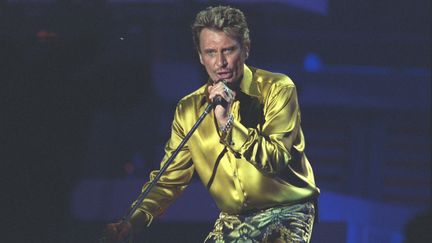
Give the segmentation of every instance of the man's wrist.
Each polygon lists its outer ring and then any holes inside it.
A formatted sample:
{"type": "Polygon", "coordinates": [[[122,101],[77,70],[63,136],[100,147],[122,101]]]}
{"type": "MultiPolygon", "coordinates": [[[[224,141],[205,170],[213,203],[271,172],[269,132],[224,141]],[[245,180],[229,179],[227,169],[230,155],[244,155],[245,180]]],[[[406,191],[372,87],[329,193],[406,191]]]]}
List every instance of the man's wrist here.
{"type": "Polygon", "coordinates": [[[219,127],[219,132],[220,130],[221,134],[225,134],[229,133],[229,132],[232,128],[234,118],[232,113],[230,113],[227,120],[224,124],[219,127]]]}

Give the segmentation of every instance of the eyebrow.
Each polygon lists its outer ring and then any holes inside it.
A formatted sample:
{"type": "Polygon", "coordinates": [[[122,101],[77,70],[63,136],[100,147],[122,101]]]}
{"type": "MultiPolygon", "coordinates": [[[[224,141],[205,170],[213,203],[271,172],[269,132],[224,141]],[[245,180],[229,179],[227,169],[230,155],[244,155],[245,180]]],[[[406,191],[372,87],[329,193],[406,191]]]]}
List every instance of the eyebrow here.
{"type": "MultiPolygon", "coordinates": [[[[238,48],[238,46],[237,45],[231,45],[233,46],[229,46],[221,49],[223,50],[221,51],[227,50],[231,50],[229,49],[234,50],[238,48]]],[[[210,48],[202,50],[207,53],[212,52],[217,50],[214,48],[210,48]]]]}
{"type": "Polygon", "coordinates": [[[203,52],[208,53],[215,51],[217,50],[213,48],[207,48],[209,49],[204,49],[203,52]]]}

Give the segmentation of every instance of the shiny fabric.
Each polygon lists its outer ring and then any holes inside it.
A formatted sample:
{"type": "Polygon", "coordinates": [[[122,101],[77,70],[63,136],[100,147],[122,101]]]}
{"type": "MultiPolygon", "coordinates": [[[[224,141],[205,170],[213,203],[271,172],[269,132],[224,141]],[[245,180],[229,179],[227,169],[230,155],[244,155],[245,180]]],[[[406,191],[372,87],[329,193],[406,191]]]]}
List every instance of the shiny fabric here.
{"type": "Polygon", "coordinates": [[[259,242],[268,243],[281,242],[288,243],[292,242],[299,243],[306,243],[310,241],[313,226],[315,211],[314,206],[312,202],[285,206],[274,207],[256,212],[243,215],[232,215],[222,212],[216,221],[214,228],[203,242],[208,243],[212,242],[219,243],[229,242],[234,243],[249,243],[259,242]]]}
{"type": "MultiPolygon", "coordinates": [[[[277,205],[287,205],[299,203],[318,196],[319,190],[315,184],[313,170],[304,152],[305,146],[304,138],[300,125],[301,118],[295,85],[288,76],[245,66],[243,74],[232,109],[234,117],[233,128],[227,136],[221,137],[213,112],[206,117],[187,143],[133,216],[131,221],[135,225],[142,224],[149,225],[153,218],[161,214],[186,188],[195,171],[223,213],[240,214],[247,211],[267,208],[277,205]]],[[[161,165],[168,159],[208,105],[206,84],[179,101],[173,118],[171,136],[166,145],[165,152],[161,165]]],[[[150,173],[150,181],[155,177],[157,170],[150,173]]],[[[147,187],[147,182],[143,189],[147,187]]]]}

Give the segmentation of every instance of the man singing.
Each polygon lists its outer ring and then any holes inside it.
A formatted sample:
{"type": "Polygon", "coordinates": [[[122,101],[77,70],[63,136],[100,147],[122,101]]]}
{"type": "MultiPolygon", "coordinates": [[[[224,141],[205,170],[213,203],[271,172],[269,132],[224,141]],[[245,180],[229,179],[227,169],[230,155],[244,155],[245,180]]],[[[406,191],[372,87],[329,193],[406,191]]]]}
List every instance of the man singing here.
{"type": "MultiPolygon", "coordinates": [[[[248,66],[245,62],[249,55],[250,49],[249,29],[244,15],[240,10],[228,6],[208,7],[198,13],[192,27],[193,38],[201,63],[205,68],[209,77],[207,83],[179,101],[173,118],[171,135],[165,147],[165,155],[161,163],[163,165],[209,104],[216,99],[223,99],[204,120],[134,214],[130,222],[111,223],[107,226],[108,238],[115,242],[125,238],[128,234],[141,232],[175,200],[186,188],[194,173],[197,173],[203,184],[208,190],[221,212],[205,242],[309,242],[315,217],[315,203],[320,191],[315,184],[313,171],[305,153],[305,141],[300,124],[300,112],[295,84],[288,76],[248,66]]],[[[154,178],[158,171],[152,171],[150,179],[154,178]]]]}

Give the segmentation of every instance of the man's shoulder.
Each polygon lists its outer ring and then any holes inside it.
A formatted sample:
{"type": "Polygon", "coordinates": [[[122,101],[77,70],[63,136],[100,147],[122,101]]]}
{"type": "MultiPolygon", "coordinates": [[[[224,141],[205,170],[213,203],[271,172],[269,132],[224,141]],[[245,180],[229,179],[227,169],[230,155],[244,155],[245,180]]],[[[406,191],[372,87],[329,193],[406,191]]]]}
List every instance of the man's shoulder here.
{"type": "Polygon", "coordinates": [[[263,83],[263,85],[290,85],[294,85],[294,83],[292,79],[286,74],[278,72],[265,70],[263,69],[252,67],[251,70],[252,70],[254,79],[258,81],[263,83]]]}
{"type": "Polygon", "coordinates": [[[206,95],[205,94],[207,84],[206,86],[206,84],[202,85],[202,86],[186,95],[182,98],[179,100],[178,105],[186,106],[190,106],[188,105],[199,103],[199,101],[205,99],[206,95]]]}

